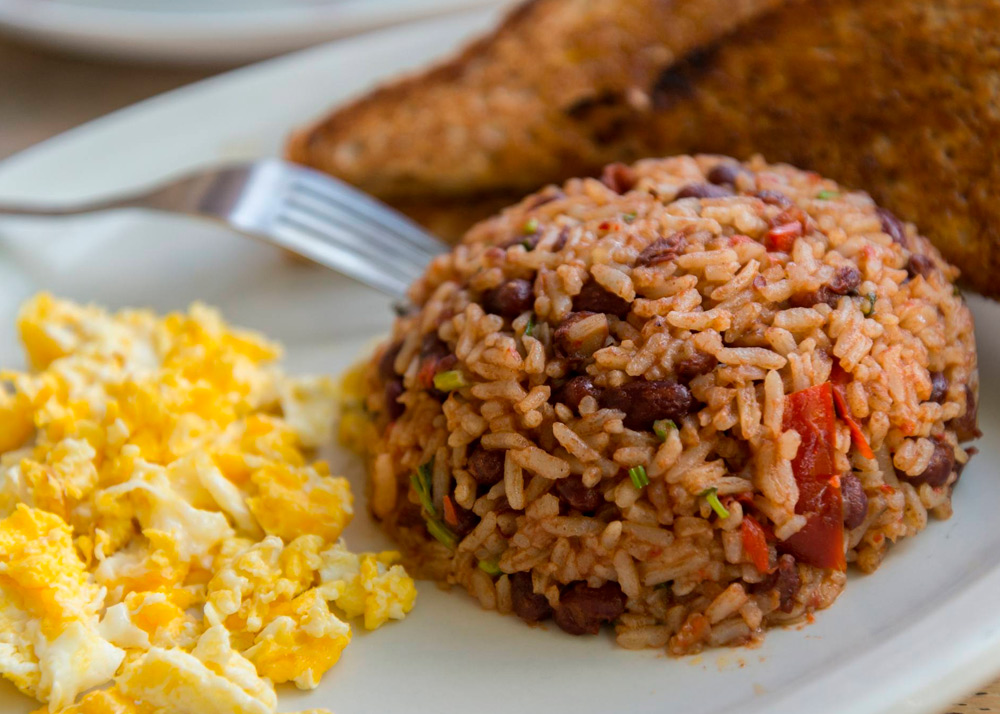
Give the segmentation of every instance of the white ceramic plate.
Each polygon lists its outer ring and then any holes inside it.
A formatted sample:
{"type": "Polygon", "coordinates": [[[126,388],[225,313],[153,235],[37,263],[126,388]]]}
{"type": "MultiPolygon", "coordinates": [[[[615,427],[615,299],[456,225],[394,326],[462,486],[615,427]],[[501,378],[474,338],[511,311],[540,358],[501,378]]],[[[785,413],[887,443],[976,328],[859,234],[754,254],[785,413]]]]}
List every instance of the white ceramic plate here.
{"type": "Polygon", "coordinates": [[[235,63],[256,60],[388,25],[460,11],[506,4],[512,0],[0,0],[0,29],[10,35],[60,49],[88,54],[171,63],[235,63]]]}
{"type": "MultiPolygon", "coordinates": [[[[852,574],[845,594],[811,626],[771,632],[761,648],[710,651],[698,657],[672,660],[655,651],[631,652],[615,648],[610,636],[575,639],[553,628],[536,629],[480,609],[462,592],[445,593],[424,582],[412,616],[370,634],[360,633],[318,689],[306,694],[282,687],[280,704],[286,711],[325,705],[339,714],[395,712],[449,714],[563,711],[584,714],[663,712],[768,714],[915,713],[940,711],[1000,671],[1000,547],[997,427],[1000,416],[1000,306],[971,298],[978,321],[982,370],[981,449],[958,487],[953,520],[932,523],[922,535],[896,548],[875,576],[852,574]]],[[[206,225],[162,217],[122,214],[59,224],[0,223],[0,365],[20,364],[11,324],[19,300],[39,289],[112,306],[149,305],[160,310],[181,308],[197,298],[221,306],[229,318],[285,341],[292,369],[337,372],[391,323],[387,300],[332,273],[290,263],[267,248],[206,225]]],[[[275,153],[290,128],[378,79],[420,64],[491,21],[481,15],[472,20],[455,18],[355,39],[232,73],[145,103],[76,130],[0,165],[0,196],[45,199],[82,198],[145,181],[201,163],[275,153]]],[[[377,547],[384,542],[359,503],[358,517],[346,535],[356,548],[377,547]]],[[[9,686],[0,687],[0,712],[27,712],[32,706],[9,686]]],[[[344,459],[357,480],[356,464],[344,459]]]]}

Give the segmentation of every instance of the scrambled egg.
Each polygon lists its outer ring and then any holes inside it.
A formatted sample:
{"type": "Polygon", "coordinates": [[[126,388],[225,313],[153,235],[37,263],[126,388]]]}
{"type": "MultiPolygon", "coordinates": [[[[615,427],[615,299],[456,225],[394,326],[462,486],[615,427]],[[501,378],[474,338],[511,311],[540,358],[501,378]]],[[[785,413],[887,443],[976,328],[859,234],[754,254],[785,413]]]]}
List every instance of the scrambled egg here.
{"type": "Polygon", "coordinates": [[[351,488],[322,462],[309,463],[304,452],[330,440],[336,399],[331,381],[321,378],[291,379],[274,366],[281,348],[256,334],[230,329],[212,309],[196,305],[187,313],[158,318],[148,311],[107,312],[42,295],[25,304],[17,323],[33,372],[0,372],[0,674],[46,705],[38,714],[199,714],[207,711],[264,714],[276,711],[275,684],[290,682],[301,688],[314,688],[351,640],[350,618],[361,618],[369,630],[405,616],[413,607],[417,591],[394,553],[352,554],[339,538],[353,515],[351,488]]]}

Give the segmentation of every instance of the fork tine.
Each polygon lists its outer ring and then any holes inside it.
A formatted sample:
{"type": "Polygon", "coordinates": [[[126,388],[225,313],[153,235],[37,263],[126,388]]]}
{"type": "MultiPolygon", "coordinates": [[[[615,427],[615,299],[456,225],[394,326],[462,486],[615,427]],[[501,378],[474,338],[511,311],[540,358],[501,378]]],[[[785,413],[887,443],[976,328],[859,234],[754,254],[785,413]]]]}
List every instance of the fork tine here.
{"type": "Polygon", "coordinates": [[[309,184],[297,181],[292,187],[292,191],[298,196],[310,200],[315,207],[325,206],[325,212],[331,212],[341,216],[342,221],[352,220],[355,226],[362,225],[369,226],[374,235],[382,237],[393,245],[419,252],[427,260],[445,250],[440,244],[433,243],[415,229],[397,224],[391,216],[386,217],[385,208],[380,206],[372,207],[358,204],[348,195],[337,195],[314,190],[318,184],[309,184]]]}
{"type": "Polygon", "coordinates": [[[317,198],[312,194],[299,190],[293,190],[286,197],[286,202],[289,207],[311,214],[315,217],[332,223],[363,238],[368,246],[384,259],[399,256],[414,264],[424,266],[430,261],[433,256],[400,239],[394,234],[386,233],[378,226],[365,219],[334,204],[317,198]]]}
{"type": "Polygon", "coordinates": [[[359,255],[353,251],[331,241],[329,234],[312,226],[307,222],[300,222],[290,216],[281,216],[275,222],[269,234],[273,240],[289,250],[351,277],[382,292],[398,298],[405,298],[409,285],[409,280],[381,270],[367,258],[359,255]]]}
{"type": "Polygon", "coordinates": [[[278,219],[287,221],[310,230],[318,237],[342,250],[347,251],[367,261],[373,269],[390,275],[397,279],[410,282],[422,273],[423,266],[404,259],[388,259],[386,253],[373,246],[351,229],[346,229],[309,213],[298,210],[291,206],[287,206],[278,219]]]}
{"type": "Polygon", "coordinates": [[[394,233],[400,238],[432,255],[437,255],[447,251],[449,247],[414,223],[390,210],[379,201],[330,176],[302,167],[296,167],[294,185],[303,190],[330,201],[351,212],[394,233]]]}
{"type": "Polygon", "coordinates": [[[315,236],[343,251],[348,252],[367,262],[372,269],[408,283],[420,276],[426,266],[426,260],[414,261],[376,246],[352,229],[343,227],[287,203],[275,220],[289,222],[308,230],[315,236]]]}
{"type": "Polygon", "coordinates": [[[417,245],[431,252],[437,253],[448,250],[448,246],[414,222],[390,208],[379,200],[332,176],[304,167],[294,165],[296,181],[305,189],[369,218],[417,245]]]}

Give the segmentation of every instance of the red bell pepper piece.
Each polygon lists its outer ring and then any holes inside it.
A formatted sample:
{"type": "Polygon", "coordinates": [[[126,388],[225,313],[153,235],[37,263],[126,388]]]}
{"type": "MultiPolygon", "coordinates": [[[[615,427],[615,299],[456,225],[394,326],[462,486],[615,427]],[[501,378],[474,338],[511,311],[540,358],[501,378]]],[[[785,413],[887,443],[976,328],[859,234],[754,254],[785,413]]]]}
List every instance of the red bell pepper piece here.
{"type": "Polygon", "coordinates": [[[801,442],[792,466],[796,479],[806,476],[828,475],[834,473],[835,435],[835,415],[832,394],[832,387],[829,382],[787,395],[785,402],[783,429],[793,429],[799,433],[801,442]]]}
{"type": "Polygon", "coordinates": [[[805,526],[782,543],[782,549],[788,552],[801,562],[823,568],[846,570],[846,562],[843,543],[844,535],[842,501],[839,476],[820,475],[812,477],[797,478],[799,489],[799,498],[795,511],[807,517],[805,526]]]}
{"type": "Polygon", "coordinates": [[[842,391],[841,387],[838,385],[833,387],[833,393],[834,401],[841,418],[847,425],[850,431],[854,445],[865,459],[874,459],[875,455],[861,429],[851,414],[842,391]]]}
{"type": "Polygon", "coordinates": [[[835,385],[842,386],[851,381],[851,376],[840,364],[839,359],[834,358],[831,370],[830,381],[835,385]]]}
{"type": "Polygon", "coordinates": [[[455,507],[449,495],[445,495],[443,501],[443,507],[444,519],[447,524],[453,526],[458,526],[459,521],[455,507]]]}
{"type": "Polygon", "coordinates": [[[794,244],[795,240],[803,234],[803,227],[801,222],[796,220],[776,226],[770,229],[765,238],[765,246],[768,251],[790,252],[794,244]]]}
{"type": "Polygon", "coordinates": [[[847,425],[851,433],[853,443],[860,453],[867,459],[876,458],[860,427],[849,410],[844,395],[843,388],[851,379],[850,374],[843,369],[838,360],[834,359],[831,374],[831,379],[833,386],[835,404],[843,420],[847,425]]]}
{"type": "Polygon", "coordinates": [[[770,573],[770,558],[765,531],[759,522],[752,516],[748,514],[743,517],[741,528],[742,541],[744,549],[757,569],[762,573],[770,573]]]}
{"type": "Polygon", "coordinates": [[[802,562],[816,567],[842,570],[847,569],[843,545],[843,514],[839,475],[835,474],[834,456],[835,425],[834,392],[832,384],[828,382],[790,394],[786,399],[783,428],[798,431],[801,440],[798,452],[792,462],[792,468],[799,490],[795,511],[807,518],[806,525],[798,532],[784,541],[781,547],[802,562]]]}
{"type": "Polygon", "coordinates": [[[427,389],[433,388],[433,379],[437,371],[437,360],[434,358],[426,358],[421,364],[417,374],[417,379],[420,385],[427,389]]]}

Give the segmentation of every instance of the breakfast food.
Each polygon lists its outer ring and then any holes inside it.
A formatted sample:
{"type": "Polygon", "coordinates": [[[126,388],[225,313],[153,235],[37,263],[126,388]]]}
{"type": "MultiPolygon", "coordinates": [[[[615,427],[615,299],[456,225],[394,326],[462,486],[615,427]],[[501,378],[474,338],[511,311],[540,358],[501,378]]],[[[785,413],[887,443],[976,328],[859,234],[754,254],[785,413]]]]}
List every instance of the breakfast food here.
{"type": "Polygon", "coordinates": [[[973,451],[961,445],[977,436],[978,375],[971,313],[952,283],[957,273],[918,232],[862,194],[788,166],[699,155],[608,166],[600,179],[576,179],[536,194],[472,229],[451,254],[436,258],[411,291],[415,307],[397,319],[391,336],[349,388],[365,400],[351,415],[349,435],[368,453],[372,510],[420,573],[463,586],[485,606],[533,622],[550,616],[567,633],[592,633],[612,621],[624,647],[665,647],[673,654],[757,640],[768,626],[793,622],[831,604],[845,586],[847,564],[875,571],[892,544],[951,514],[951,493],[973,451]]]}
{"type": "Polygon", "coordinates": [[[273,363],[281,348],[256,334],[227,327],[217,313],[203,306],[159,319],[149,311],[106,312],[41,295],[23,306],[18,325],[33,372],[4,372],[0,416],[0,673],[53,714],[185,714],[193,711],[262,714],[276,711],[275,683],[293,682],[300,688],[314,688],[352,638],[347,618],[362,617],[367,630],[405,616],[415,602],[414,584],[392,553],[354,554],[339,538],[354,512],[349,484],[320,462],[308,463],[305,452],[331,436],[335,394],[327,378],[288,378],[273,363]]]}
{"type": "Polygon", "coordinates": [[[486,201],[496,211],[549,181],[584,173],[608,161],[607,135],[616,130],[618,101],[632,102],[637,110],[648,101],[635,87],[651,86],[664,69],[694,49],[717,40],[742,22],[780,4],[784,0],[621,0],[594,2],[587,0],[534,0],[515,10],[492,36],[473,44],[454,59],[430,71],[384,87],[293,135],[287,150],[293,160],[339,176],[426,219],[441,216],[434,227],[455,227],[452,210],[429,215],[425,209],[455,196],[459,217],[468,217],[469,197],[488,192],[504,194],[486,201]]]}
{"type": "MultiPolygon", "coordinates": [[[[629,74],[630,59],[621,57],[608,69],[615,77],[583,72],[572,96],[547,91],[554,69],[541,76],[517,71],[522,63],[536,61],[533,52],[510,58],[498,50],[516,42],[510,33],[546,32],[546,55],[568,72],[575,69],[577,40],[584,46],[595,33],[635,32],[618,12],[639,5],[667,7],[662,2],[605,2],[603,20],[573,25],[570,32],[531,22],[544,12],[558,19],[557,1],[528,3],[514,20],[446,66],[388,87],[328,117],[315,134],[324,138],[291,155],[344,177],[445,231],[455,224],[455,216],[478,219],[470,205],[489,210],[512,195],[577,175],[596,174],[605,163],[692,152],[715,152],[746,158],[756,153],[817,171],[844,184],[868,190],[880,204],[916,222],[949,261],[961,268],[963,281],[987,296],[1000,297],[1000,211],[990,189],[1000,184],[1000,164],[993,159],[1000,121],[996,111],[1000,6],[995,0],[947,0],[931,3],[909,0],[791,0],[772,13],[748,13],[749,20],[718,42],[693,39],[682,62],[664,54],[663,72],[629,74]],[[498,78],[491,95],[506,98],[523,116],[542,117],[553,132],[538,131],[529,142],[518,132],[492,129],[492,123],[466,108],[481,101],[467,79],[489,72],[498,78]],[[394,132],[394,140],[370,139],[370,126],[394,132]],[[426,143],[413,137],[449,137],[426,143]],[[464,91],[464,103],[453,95],[464,91]]],[[[645,36],[693,31],[650,12],[643,16],[645,36]]]]}

